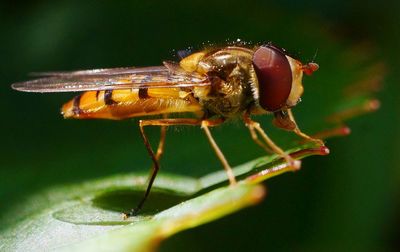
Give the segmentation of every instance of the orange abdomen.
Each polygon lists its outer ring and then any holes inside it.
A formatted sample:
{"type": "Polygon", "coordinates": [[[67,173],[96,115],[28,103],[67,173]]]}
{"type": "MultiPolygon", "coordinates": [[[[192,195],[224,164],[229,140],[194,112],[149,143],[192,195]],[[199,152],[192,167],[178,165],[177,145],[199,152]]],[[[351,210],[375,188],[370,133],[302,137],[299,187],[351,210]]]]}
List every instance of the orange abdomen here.
{"type": "Polygon", "coordinates": [[[179,88],[145,88],[141,89],[127,89],[99,91],[89,91],[77,96],[62,106],[62,113],[65,118],[88,119],[94,118],[109,119],[121,119],[133,117],[184,112],[197,112],[202,110],[202,108],[189,92],[184,91],[179,88]]]}

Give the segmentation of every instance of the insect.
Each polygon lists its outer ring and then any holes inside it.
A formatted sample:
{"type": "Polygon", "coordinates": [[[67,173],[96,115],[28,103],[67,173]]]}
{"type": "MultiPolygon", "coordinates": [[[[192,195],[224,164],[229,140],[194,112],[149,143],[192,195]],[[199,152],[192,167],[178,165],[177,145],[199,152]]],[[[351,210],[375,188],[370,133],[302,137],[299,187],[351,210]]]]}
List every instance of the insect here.
{"type": "Polygon", "coordinates": [[[178,125],[201,126],[227,174],[230,184],[234,185],[237,183],[231,167],[212,136],[209,128],[217,126],[227,120],[240,117],[247,127],[253,140],[268,152],[273,152],[284,158],[289,165],[300,168],[300,162],[293,159],[271,140],[258,123],[251,119],[251,115],[260,114],[273,114],[275,126],[295,133],[306,140],[315,141],[323,145],[322,141],[308,136],[299,129],[290,109],[297,105],[303,93],[302,77],[304,73],[309,75],[318,69],[318,65],[312,62],[305,65],[288,55],[284,50],[270,44],[249,47],[233,45],[205,50],[193,53],[180,60],[179,63],[166,61],[161,66],[137,68],[133,67],[62,72],[50,72],[40,73],[38,79],[13,84],[12,88],[20,91],[33,92],[68,92],[85,91],[62,106],[62,114],[64,118],[85,119],[111,119],[115,120],[152,115],[160,115],[160,119],[139,119],[140,133],[153,164],[146,191],[137,207],[126,213],[125,217],[136,215],[143,205],[150,192],[153,183],[160,168],[159,161],[163,153],[167,127],[178,125]],[[162,132],[156,152],[151,146],[144,130],[148,126],[159,126],[162,132]],[[194,116],[169,118],[169,114],[189,113],[194,116]]]}

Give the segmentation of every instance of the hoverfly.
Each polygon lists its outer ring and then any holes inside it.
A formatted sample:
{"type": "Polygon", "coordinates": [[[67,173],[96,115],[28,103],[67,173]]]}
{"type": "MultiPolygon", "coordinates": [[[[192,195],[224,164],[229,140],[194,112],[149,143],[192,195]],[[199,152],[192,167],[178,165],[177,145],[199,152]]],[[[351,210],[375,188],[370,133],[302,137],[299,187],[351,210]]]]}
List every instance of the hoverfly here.
{"type": "Polygon", "coordinates": [[[160,168],[159,161],[163,153],[166,131],[167,127],[177,125],[196,125],[202,128],[227,174],[231,185],[236,184],[236,179],[228,162],[212,136],[209,128],[219,125],[228,119],[241,117],[247,127],[253,140],[267,151],[275,153],[284,158],[289,165],[299,168],[301,163],[287,154],[271,140],[258,123],[252,120],[250,116],[257,114],[273,114],[275,126],[295,133],[306,140],[316,141],[323,145],[321,140],[312,138],[301,131],[296,123],[291,110],[300,100],[303,90],[302,80],[303,74],[311,74],[319,68],[315,62],[304,64],[289,56],[284,50],[270,44],[250,47],[233,45],[224,47],[208,49],[190,54],[177,63],[166,61],[161,66],[137,68],[133,67],[89,70],[66,72],[50,72],[40,73],[38,79],[13,84],[12,88],[20,91],[33,92],[68,92],[85,91],[62,106],[63,118],[86,119],[111,119],[115,120],[152,115],[163,116],[159,119],[139,119],[140,133],[153,164],[152,170],[144,196],[137,206],[127,213],[125,217],[136,215],[143,205],[150,192],[153,183],[160,168]],[[161,134],[157,150],[153,150],[144,131],[145,126],[160,126],[161,134]],[[168,118],[168,114],[187,113],[192,112],[194,117],[182,118],[168,118]]]}

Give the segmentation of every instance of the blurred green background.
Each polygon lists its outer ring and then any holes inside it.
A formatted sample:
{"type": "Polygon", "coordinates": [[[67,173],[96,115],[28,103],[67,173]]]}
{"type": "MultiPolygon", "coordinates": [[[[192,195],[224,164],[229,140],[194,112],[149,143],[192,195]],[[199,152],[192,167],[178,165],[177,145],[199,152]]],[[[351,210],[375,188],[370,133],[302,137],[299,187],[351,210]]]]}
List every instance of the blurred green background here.
{"type": "MultiPolygon", "coordinates": [[[[312,59],[315,51],[319,51],[316,61],[320,63],[321,69],[312,77],[305,80],[306,93],[297,115],[300,124],[313,116],[312,111],[330,95],[313,95],[313,88],[323,90],[324,78],[335,78],[335,67],[339,69],[345,63],[338,60],[332,62],[325,50],[347,50],[361,42],[373,45],[376,57],[387,64],[388,72],[383,90],[378,95],[383,107],[376,113],[360,117],[348,122],[353,131],[350,136],[327,141],[332,154],[325,157],[313,157],[306,159],[300,172],[289,174],[267,181],[269,195],[261,204],[204,226],[178,234],[162,244],[161,251],[205,251],[248,249],[267,249],[271,251],[334,251],[341,249],[358,251],[396,250],[400,248],[400,230],[399,109],[400,8],[396,1],[377,2],[356,0],[350,1],[225,1],[39,1],[20,2],[0,1],[0,65],[1,152],[0,167],[0,211],[5,212],[34,193],[51,186],[72,183],[119,173],[148,170],[150,162],[139,135],[135,120],[119,121],[85,121],[63,120],[59,113],[61,104],[71,98],[72,94],[41,94],[18,93],[10,89],[10,83],[27,79],[28,72],[127,66],[141,66],[158,65],[165,59],[174,59],[174,51],[192,46],[201,48],[202,43],[221,42],[238,38],[253,42],[271,41],[296,53],[305,61],[312,59]],[[334,66],[324,70],[324,63],[334,66]]],[[[199,176],[214,171],[220,167],[200,130],[195,128],[169,129],[163,172],[199,176]]],[[[240,123],[235,123],[214,130],[216,138],[233,166],[264,154],[249,139],[248,133],[240,123]]],[[[154,140],[158,135],[157,129],[148,129],[154,140]]],[[[270,118],[262,118],[262,122],[270,129],[270,118]]],[[[303,129],[312,128],[305,123],[303,129]]]]}

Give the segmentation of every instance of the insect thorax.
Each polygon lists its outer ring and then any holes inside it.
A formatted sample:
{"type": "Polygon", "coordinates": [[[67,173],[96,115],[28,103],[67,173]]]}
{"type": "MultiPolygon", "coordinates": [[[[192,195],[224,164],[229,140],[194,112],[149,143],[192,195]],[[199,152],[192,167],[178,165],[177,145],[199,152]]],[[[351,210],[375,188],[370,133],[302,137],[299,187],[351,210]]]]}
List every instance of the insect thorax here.
{"type": "Polygon", "coordinates": [[[247,110],[249,106],[254,103],[254,100],[251,86],[253,81],[251,73],[252,69],[251,54],[246,51],[236,50],[235,49],[229,50],[224,49],[211,54],[202,59],[199,63],[199,67],[206,69],[205,74],[208,76],[211,83],[212,84],[207,93],[198,95],[200,102],[203,106],[208,114],[213,115],[220,115],[224,117],[229,118],[241,115],[243,111],[247,110]]]}

